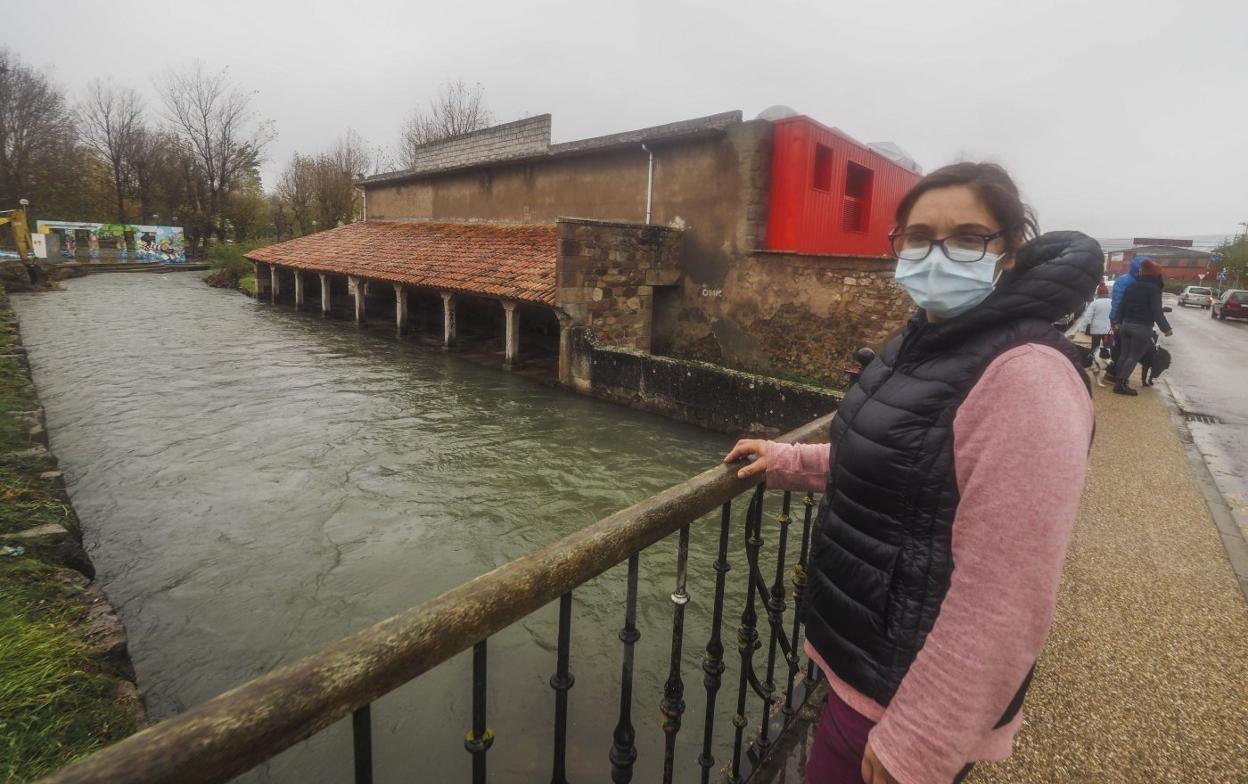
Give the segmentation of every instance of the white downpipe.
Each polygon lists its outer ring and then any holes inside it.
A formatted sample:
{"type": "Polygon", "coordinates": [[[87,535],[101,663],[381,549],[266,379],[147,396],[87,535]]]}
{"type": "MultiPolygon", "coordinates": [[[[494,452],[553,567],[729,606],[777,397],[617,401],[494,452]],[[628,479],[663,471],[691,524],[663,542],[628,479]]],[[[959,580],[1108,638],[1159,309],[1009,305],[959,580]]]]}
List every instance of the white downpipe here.
{"type": "Polygon", "coordinates": [[[653,151],[648,148],[644,143],[640,147],[649,154],[646,205],[645,223],[650,225],[652,213],[652,195],[653,181],[654,159],[653,151]]]}

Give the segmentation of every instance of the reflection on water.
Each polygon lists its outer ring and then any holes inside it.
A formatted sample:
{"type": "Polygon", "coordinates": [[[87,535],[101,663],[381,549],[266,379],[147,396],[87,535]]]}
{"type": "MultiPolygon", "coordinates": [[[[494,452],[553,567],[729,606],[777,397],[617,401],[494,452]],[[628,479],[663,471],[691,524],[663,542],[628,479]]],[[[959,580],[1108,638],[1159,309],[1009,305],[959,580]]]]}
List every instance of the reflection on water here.
{"type": "MultiPolygon", "coordinates": [[[[209,289],[194,275],[98,275],[66,283],[66,291],[13,297],[58,456],[102,580],[129,629],[136,669],[154,718],[169,716],[368,624],[406,608],[713,465],[730,439],[548,388],[354,326],[258,304],[233,292],[209,289]]],[[[491,640],[489,713],[498,740],[489,754],[492,779],[529,781],[549,776],[556,605],[552,605],[491,640]]],[[[461,744],[469,722],[470,655],[465,654],[378,702],[373,711],[378,781],[466,779],[470,761],[461,744]]],[[[617,711],[625,570],[622,565],[576,592],[573,621],[570,776],[581,781],[603,780],[617,711]]],[[[662,743],[658,710],[670,647],[674,538],[643,555],[634,715],[641,753],[635,781],[653,780],[662,743]]],[[[694,526],[684,674],[688,712],[679,747],[681,767],[695,772],[704,702],[700,665],[713,590],[714,523],[694,526]]],[[[341,723],[244,778],[253,781],[350,781],[349,729],[341,723]]],[[[720,705],[735,701],[734,637],[740,591],[730,590],[724,636],[730,659],[720,705]]],[[[734,578],[743,570],[740,541],[734,541],[734,578]]]]}

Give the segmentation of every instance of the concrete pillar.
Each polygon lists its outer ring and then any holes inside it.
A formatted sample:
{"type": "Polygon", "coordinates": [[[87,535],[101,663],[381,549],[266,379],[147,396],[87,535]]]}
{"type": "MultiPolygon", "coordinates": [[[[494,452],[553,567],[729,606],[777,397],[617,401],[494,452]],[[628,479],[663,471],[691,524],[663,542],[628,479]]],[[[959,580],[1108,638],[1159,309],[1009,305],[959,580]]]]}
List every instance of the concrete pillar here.
{"type": "Polygon", "coordinates": [[[443,345],[446,349],[455,345],[456,337],[455,302],[455,294],[448,292],[440,292],[444,307],[444,336],[443,345]]]}
{"type": "Polygon", "coordinates": [[[271,298],[273,303],[277,303],[280,290],[280,285],[279,268],[275,265],[270,265],[271,298]]]}
{"type": "Polygon", "coordinates": [[[505,313],[505,355],[504,368],[510,370],[514,365],[518,356],[519,322],[516,302],[508,301],[502,302],[505,313]]]}
{"type": "Polygon", "coordinates": [[[330,314],[331,306],[330,281],[329,276],[325,273],[319,273],[321,297],[321,309],[323,314],[330,314]]]}
{"type": "Polygon", "coordinates": [[[348,276],[349,288],[353,296],[354,304],[354,315],[356,323],[362,323],[365,319],[365,283],[361,278],[354,276],[348,276]]]}
{"type": "Polygon", "coordinates": [[[257,301],[263,301],[269,292],[269,283],[268,266],[258,262],[253,262],[253,266],[256,289],[256,297],[257,301]]]}
{"type": "Polygon", "coordinates": [[[295,305],[296,309],[302,308],[304,304],[304,283],[302,271],[296,268],[294,271],[294,289],[295,305]]]}
{"type": "Polygon", "coordinates": [[[395,283],[394,286],[396,301],[396,328],[401,333],[406,329],[408,321],[407,288],[404,285],[395,283]]]}

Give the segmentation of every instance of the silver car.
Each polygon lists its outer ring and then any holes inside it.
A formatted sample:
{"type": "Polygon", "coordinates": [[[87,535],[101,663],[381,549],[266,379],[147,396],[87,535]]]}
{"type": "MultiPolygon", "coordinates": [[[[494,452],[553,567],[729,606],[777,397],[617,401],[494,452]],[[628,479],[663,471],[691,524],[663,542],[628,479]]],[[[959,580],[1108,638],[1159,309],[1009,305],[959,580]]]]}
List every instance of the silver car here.
{"type": "Polygon", "coordinates": [[[1184,306],[1189,306],[1194,305],[1206,309],[1211,307],[1213,297],[1213,293],[1211,289],[1207,287],[1195,286],[1187,286],[1178,297],[1178,304],[1184,306]]]}

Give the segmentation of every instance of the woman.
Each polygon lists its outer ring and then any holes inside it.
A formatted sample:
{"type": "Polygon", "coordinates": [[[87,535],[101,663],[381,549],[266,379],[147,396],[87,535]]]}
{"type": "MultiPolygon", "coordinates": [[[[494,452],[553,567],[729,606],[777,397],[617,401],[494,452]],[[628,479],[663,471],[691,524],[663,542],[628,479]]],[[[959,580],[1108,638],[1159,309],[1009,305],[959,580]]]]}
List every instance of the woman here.
{"type": "Polygon", "coordinates": [[[836,412],[829,445],[788,445],[756,440],[740,440],[724,460],[755,458],[738,472],[744,478],[764,472],[771,487],[825,492],[806,575],[806,648],[832,686],[806,769],[809,784],[946,784],[963,779],[973,761],[1004,759],[1021,722],[1021,701],[1052,619],[1061,566],[1082,489],[1093,425],[1090,391],[1076,351],[1050,324],[1089,299],[1102,274],[1102,252],[1095,241],[1077,232],[1053,233],[1031,241],[1036,224],[1004,169],[992,164],[958,163],[924,177],[898,205],[893,241],[898,279],[920,310],[865,370],[836,412]]]}
{"type": "Polygon", "coordinates": [[[1091,338],[1091,368],[1093,375],[1097,377],[1099,385],[1104,386],[1104,382],[1100,377],[1100,371],[1103,366],[1099,352],[1102,345],[1110,345],[1107,337],[1111,332],[1111,301],[1108,287],[1103,283],[1096,288],[1096,299],[1086,307],[1081,315],[1066,333],[1072,336],[1082,331],[1091,338]]]}
{"type": "Polygon", "coordinates": [[[1106,335],[1110,333],[1111,329],[1110,315],[1111,303],[1107,286],[1101,283],[1096,290],[1096,299],[1086,307],[1080,317],[1070,329],[1071,334],[1082,331],[1091,337],[1091,347],[1094,354],[1098,351],[1106,335]]]}
{"type": "Polygon", "coordinates": [[[1131,396],[1139,395],[1128,383],[1132,372],[1141,359],[1153,346],[1153,328],[1155,324],[1166,336],[1172,335],[1172,329],[1164,314],[1162,303],[1163,274],[1160,266],[1151,260],[1146,260],[1141,264],[1136,282],[1128,288],[1122,299],[1119,315],[1122,322],[1117,335],[1122,342],[1121,365],[1116,372],[1115,393],[1131,396]]]}

